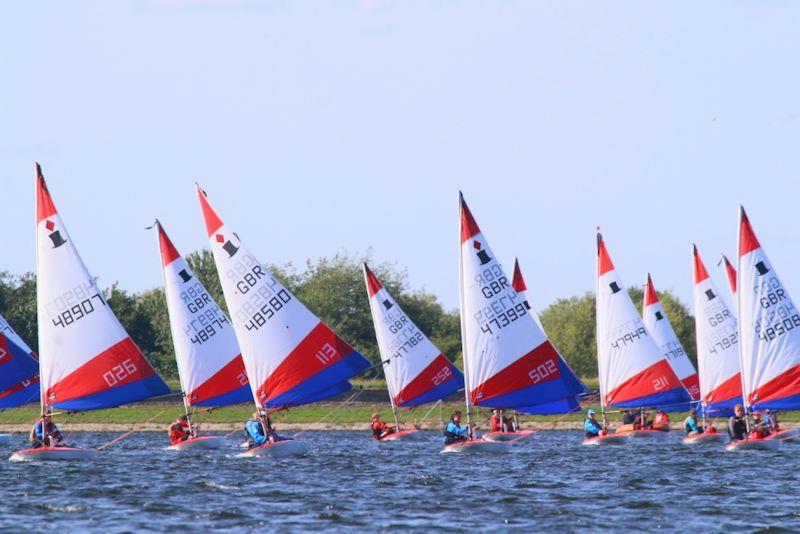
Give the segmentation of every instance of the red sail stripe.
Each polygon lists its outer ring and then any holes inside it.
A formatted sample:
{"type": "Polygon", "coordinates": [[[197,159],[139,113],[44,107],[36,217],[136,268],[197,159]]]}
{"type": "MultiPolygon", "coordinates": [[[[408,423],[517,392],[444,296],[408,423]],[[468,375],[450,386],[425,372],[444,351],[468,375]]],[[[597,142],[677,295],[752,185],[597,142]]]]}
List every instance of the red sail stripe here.
{"type": "Polygon", "coordinates": [[[673,389],[683,387],[677,376],[666,359],[662,360],[628,379],[606,395],[606,404],[617,404],[631,400],[656,394],[662,391],[669,391],[673,389]],[[656,390],[656,384],[661,386],[656,390]]]}
{"type": "Polygon", "coordinates": [[[188,404],[193,405],[224,394],[246,385],[249,383],[242,356],[238,355],[211,377],[186,395],[188,404]]]}
{"type": "Polygon", "coordinates": [[[474,389],[471,393],[472,403],[478,404],[494,397],[550,381],[560,377],[561,373],[558,364],[559,354],[548,340],[540,345],[502,370],[474,389]]]}
{"type": "Polygon", "coordinates": [[[752,392],[749,397],[749,404],[763,403],[780,399],[800,394],[800,364],[798,364],[770,380],[760,387],[752,392]]]}
{"type": "Polygon", "coordinates": [[[452,365],[444,355],[440,354],[418,375],[397,394],[394,399],[396,405],[401,405],[405,402],[413,399],[440,385],[442,382],[446,381],[448,377],[452,378],[453,373],[447,374],[447,370],[452,370],[452,365]]]}

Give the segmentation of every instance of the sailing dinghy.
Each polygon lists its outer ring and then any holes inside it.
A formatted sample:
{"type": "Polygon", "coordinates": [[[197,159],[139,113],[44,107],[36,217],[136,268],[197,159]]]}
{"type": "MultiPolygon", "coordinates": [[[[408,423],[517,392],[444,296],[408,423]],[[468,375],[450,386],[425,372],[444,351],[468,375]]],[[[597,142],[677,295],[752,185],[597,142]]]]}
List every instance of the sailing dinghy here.
{"type": "Polygon", "coordinates": [[[405,440],[415,436],[417,429],[403,429],[398,416],[398,408],[413,407],[440,400],[453,394],[464,387],[464,376],[441,352],[407,315],[365,262],[363,268],[370,308],[387,385],[396,431],[380,438],[381,442],[405,440]]]}
{"type": "MultiPolygon", "coordinates": [[[[39,336],[40,394],[42,414],[50,414],[52,410],[81,411],[109,408],[169,393],[169,389],[118,321],[83,262],[56,209],[38,163],[36,169],[37,277],[37,309],[39,336]]],[[[47,446],[17,451],[10,456],[12,461],[84,460],[96,458],[98,450],[47,446]]]]}
{"type": "MultiPolygon", "coordinates": [[[[597,233],[597,266],[598,270],[596,295],[597,303],[597,349],[601,404],[605,426],[605,407],[643,410],[649,407],[657,407],[670,411],[689,402],[692,398],[646,328],[636,309],[613,264],[602,236],[597,233]]],[[[631,425],[626,425],[615,434],[633,437],[649,437],[663,434],[660,430],[633,429],[631,425]]],[[[607,439],[615,433],[590,439],[607,439]]]]}
{"type": "Polygon", "coordinates": [[[191,422],[190,407],[217,407],[246,402],[252,398],[247,376],[233,329],[230,322],[173,244],[160,222],[156,221],[165,285],[165,290],[173,343],[177,362],[185,413],[189,423],[191,438],[168,447],[169,450],[214,449],[224,446],[223,436],[197,435],[196,428],[191,422]]]}
{"type": "MultiPolygon", "coordinates": [[[[517,412],[534,415],[542,415],[565,414],[580,410],[580,404],[579,397],[588,391],[568,364],[559,353],[558,367],[563,371],[561,379],[567,383],[569,388],[576,392],[574,396],[567,397],[553,401],[522,407],[517,412]]],[[[534,319],[541,330],[546,335],[543,327],[533,306],[527,298],[527,287],[519,265],[518,259],[515,258],[512,286],[522,300],[525,307],[534,319]]],[[[513,432],[505,431],[489,432],[483,435],[483,439],[502,441],[510,441],[517,443],[527,440],[535,434],[535,430],[518,430],[513,432]]]]}
{"type": "MultiPolygon", "coordinates": [[[[460,195],[460,310],[465,382],[465,397],[470,433],[474,432],[470,414],[472,406],[508,409],[524,412],[530,407],[575,396],[584,390],[569,379],[570,370],[532,316],[527,301],[513,287],[479,227],[464,199],[460,195]]],[[[508,442],[477,440],[473,433],[470,440],[445,446],[445,452],[464,452],[470,450],[503,452],[508,442]],[[497,447],[481,446],[480,442],[493,444],[497,447]]]]}
{"type": "MultiPolygon", "coordinates": [[[[262,417],[263,429],[268,429],[266,412],[312,403],[351,389],[348,379],[369,368],[369,362],[336,334],[307,308],[266,269],[223,222],[211,205],[204,191],[198,186],[197,191],[214,259],[249,381],[253,399],[262,417]]],[[[266,456],[275,457],[304,455],[311,449],[305,441],[287,439],[253,447],[237,456],[244,457],[266,456]]]]}
{"type": "MultiPolygon", "coordinates": [[[[736,294],[738,308],[742,389],[746,414],[767,410],[779,411],[800,409],[800,313],[757,239],[744,208],[740,208],[736,294]]],[[[797,433],[792,430],[775,433],[765,438],[749,434],[748,439],[731,442],[726,450],[761,449],[776,450],[784,439],[794,437],[797,433]]]]}

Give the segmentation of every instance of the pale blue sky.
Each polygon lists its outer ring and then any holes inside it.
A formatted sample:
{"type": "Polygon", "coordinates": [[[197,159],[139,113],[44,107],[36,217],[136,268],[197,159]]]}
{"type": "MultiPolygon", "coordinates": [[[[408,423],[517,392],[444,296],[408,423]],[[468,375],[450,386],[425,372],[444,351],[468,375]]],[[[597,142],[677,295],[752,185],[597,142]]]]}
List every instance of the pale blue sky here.
{"type": "Polygon", "coordinates": [[[594,226],[602,225],[613,258],[627,285],[641,284],[648,269],[659,289],[672,289],[690,303],[691,285],[690,242],[696,240],[719,284],[725,282],[715,264],[721,252],[735,252],[737,203],[743,202],[768,253],[790,288],[799,288],[797,234],[800,114],[800,3],[775,1],[673,2],[371,0],[367,1],[289,1],[155,0],[147,2],[16,2],[5,5],[0,20],[0,223],[4,230],[1,269],[19,272],[34,269],[33,161],[41,161],[57,205],[88,266],[104,286],[116,281],[135,291],[162,284],[155,236],[143,230],[158,215],[183,253],[205,246],[206,241],[192,183],[199,180],[222,215],[262,261],[279,263],[373,247],[376,259],[407,266],[411,285],[435,292],[449,308],[457,305],[457,191],[462,188],[494,250],[509,267],[518,254],[537,306],[594,288],[594,226]]]}

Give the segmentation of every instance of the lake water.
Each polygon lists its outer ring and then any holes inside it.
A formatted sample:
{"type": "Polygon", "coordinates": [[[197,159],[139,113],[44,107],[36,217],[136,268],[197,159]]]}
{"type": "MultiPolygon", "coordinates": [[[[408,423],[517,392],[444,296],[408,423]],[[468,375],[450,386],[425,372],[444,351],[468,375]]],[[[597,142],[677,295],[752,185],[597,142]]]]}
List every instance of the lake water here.
{"type": "MultiPolygon", "coordinates": [[[[578,432],[541,432],[503,456],[439,454],[441,439],[437,433],[425,432],[417,442],[375,443],[367,432],[308,432],[302,436],[314,446],[311,457],[279,460],[234,458],[239,436],[231,437],[228,450],[180,453],[160,450],[165,444],[163,434],[137,433],[105,450],[96,462],[31,464],[0,462],[0,529],[56,532],[208,529],[305,531],[389,528],[402,531],[535,529],[556,532],[576,530],[753,531],[771,528],[800,531],[800,445],[785,443],[781,452],[725,452],[718,446],[690,448],[682,445],[678,433],[621,447],[582,448],[578,432]]],[[[76,444],[96,446],[112,438],[113,434],[85,433],[70,438],[76,444]]],[[[12,445],[21,446],[25,437],[14,435],[12,445]]]]}

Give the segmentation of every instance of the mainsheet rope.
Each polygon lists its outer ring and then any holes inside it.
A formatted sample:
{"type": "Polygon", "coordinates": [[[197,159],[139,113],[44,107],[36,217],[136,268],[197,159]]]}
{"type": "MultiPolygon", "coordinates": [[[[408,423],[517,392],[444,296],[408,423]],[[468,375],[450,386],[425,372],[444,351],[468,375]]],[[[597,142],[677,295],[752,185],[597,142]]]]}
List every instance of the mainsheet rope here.
{"type": "MultiPolygon", "coordinates": [[[[134,433],[137,429],[138,423],[133,426],[131,430],[121,435],[98,447],[96,450],[102,450],[109,446],[122,440],[134,433]]],[[[167,407],[169,408],[165,408],[153,416],[143,423],[141,423],[142,425],[150,423],[172,407],[167,407]]]]}

